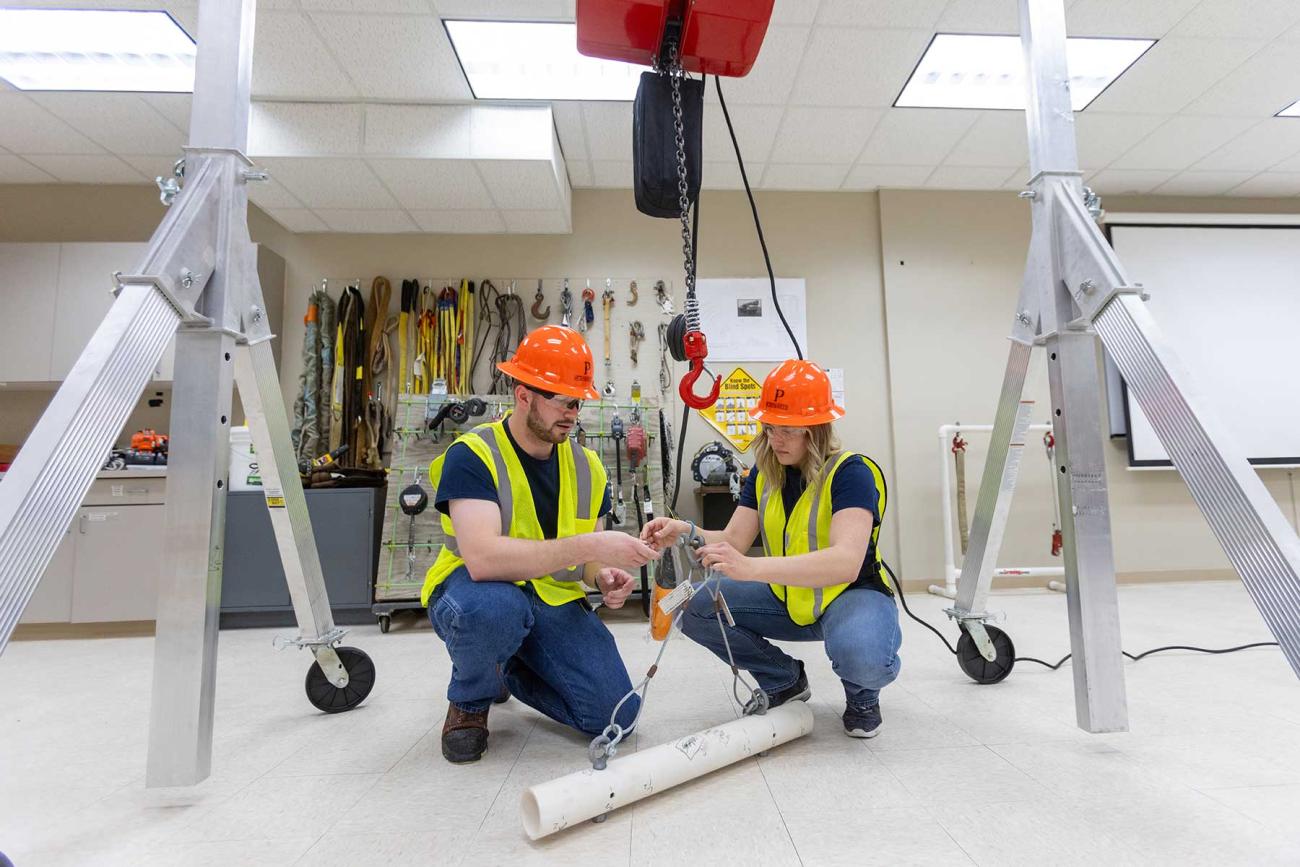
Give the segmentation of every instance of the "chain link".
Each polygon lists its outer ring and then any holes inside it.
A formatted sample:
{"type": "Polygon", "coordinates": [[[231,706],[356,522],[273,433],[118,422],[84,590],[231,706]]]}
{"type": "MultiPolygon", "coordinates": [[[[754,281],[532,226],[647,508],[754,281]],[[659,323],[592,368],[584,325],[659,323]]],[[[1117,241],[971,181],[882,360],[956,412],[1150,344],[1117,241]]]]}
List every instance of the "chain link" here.
{"type": "Polygon", "coordinates": [[[670,43],[669,67],[667,71],[671,81],[680,213],[684,263],[686,298],[685,311],[687,331],[700,331],[700,322],[698,304],[695,297],[695,285],[696,281],[692,234],[689,217],[690,205],[681,86],[685,73],[679,60],[677,43],[670,43]]]}

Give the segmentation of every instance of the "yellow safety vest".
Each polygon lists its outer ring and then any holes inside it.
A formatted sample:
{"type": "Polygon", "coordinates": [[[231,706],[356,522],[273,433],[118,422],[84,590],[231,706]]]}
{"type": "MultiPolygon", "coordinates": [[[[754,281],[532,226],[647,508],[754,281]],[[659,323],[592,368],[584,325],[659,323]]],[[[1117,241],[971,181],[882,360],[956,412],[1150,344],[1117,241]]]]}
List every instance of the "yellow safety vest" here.
{"type": "MultiPolygon", "coordinates": [[[[523,539],[544,539],[527,477],[517,454],[505,431],[503,420],[477,426],[455,440],[466,445],[488,466],[496,486],[501,515],[502,536],[523,539]]],[[[593,532],[607,482],[607,474],[594,451],[581,447],[576,460],[574,445],[567,439],[556,446],[559,463],[560,488],[557,521],[557,538],[593,532]]],[[[559,572],[513,583],[520,586],[530,583],[541,599],[549,605],[556,606],[584,597],[586,592],[580,582],[585,564],[578,564],[559,572]]],[[[436,588],[465,561],[459,554],[450,517],[444,514],[440,520],[446,539],[437,559],[427,573],[421,592],[421,602],[425,606],[436,588]]],[[[429,475],[433,490],[437,491],[446,452],[431,463],[429,475]]]]}
{"type": "MultiPolygon", "coordinates": [[[[844,452],[830,457],[831,468],[821,486],[805,488],[787,517],[781,491],[765,484],[765,478],[760,474],[756,480],[756,495],[759,507],[760,530],[765,556],[793,556],[812,552],[828,547],[832,515],[831,490],[835,474],[848,459],[862,460],[871,471],[878,493],[879,521],[874,521],[868,553],[879,565],[878,537],[886,506],[887,490],[882,471],[870,458],[850,452],[844,452]]],[[[831,602],[855,582],[849,582],[820,588],[801,587],[773,584],[769,585],[776,596],[785,603],[789,616],[797,625],[810,625],[818,619],[831,602]]],[[[881,572],[881,580],[892,590],[888,581],[881,572]]]]}

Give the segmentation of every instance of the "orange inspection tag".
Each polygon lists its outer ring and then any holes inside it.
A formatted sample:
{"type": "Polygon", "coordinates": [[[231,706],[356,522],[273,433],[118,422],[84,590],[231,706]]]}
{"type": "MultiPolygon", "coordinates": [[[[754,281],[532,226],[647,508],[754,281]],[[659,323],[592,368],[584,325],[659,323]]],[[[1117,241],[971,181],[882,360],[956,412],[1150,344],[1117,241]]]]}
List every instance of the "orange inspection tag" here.
{"type": "Polygon", "coordinates": [[[658,641],[663,641],[667,636],[672,626],[672,616],[661,609],[661,601],[672,592],[656,583],[653,586],[652,602],[650,614],[651,618],[651,636],[658,641]]]}

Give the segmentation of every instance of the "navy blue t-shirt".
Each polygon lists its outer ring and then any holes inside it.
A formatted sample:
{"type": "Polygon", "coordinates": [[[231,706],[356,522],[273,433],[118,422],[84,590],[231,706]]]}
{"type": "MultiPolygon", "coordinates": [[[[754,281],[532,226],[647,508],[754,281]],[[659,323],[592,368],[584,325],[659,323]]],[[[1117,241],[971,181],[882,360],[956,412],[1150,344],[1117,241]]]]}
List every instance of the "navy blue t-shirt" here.
{"type": "MultiPolygon", "coordinates": [[[[879,493],[871,469],[860,459],[850,458],[841,465],[833,477],[831,487],[831,514],[847,508],[864,508],[873,515],[873,528],[880,525],[879,493]]],[[[875,545],[870,543],[854,587],[866,587],[888,593],[877,567],[875,545]]],[[[798,467],[786,467],[782,495],[785,512],[788,516],[807,486],[798,467]]],[[[758,510],[756,484],[759,473],[755,470],[745,479],[738,505],[758,510]]]]}
{"type": "MultiPolygon", "coordinates": [[[[435,496],[435,506],[442,513],[450,515],[449,501],[459,499],[477,499],[500,503],[490,469],[469,446],[463,443],[454,443],[446,452],[441,476],[435,496]]],[[[557,535],[558,504],[560,484],[558,455],[554,447],[547,459],[538,460],[527,453],[517,444],[507,423],[504,430],[519,459],[528,481],[540,526],[546,539],[555,539],[557,535]]],[[[611,503],[607,487],[598,515],[603,516],[611,512],[611,503]]],[[[575,459],[586,459],[575,442],[575,459]]]]}

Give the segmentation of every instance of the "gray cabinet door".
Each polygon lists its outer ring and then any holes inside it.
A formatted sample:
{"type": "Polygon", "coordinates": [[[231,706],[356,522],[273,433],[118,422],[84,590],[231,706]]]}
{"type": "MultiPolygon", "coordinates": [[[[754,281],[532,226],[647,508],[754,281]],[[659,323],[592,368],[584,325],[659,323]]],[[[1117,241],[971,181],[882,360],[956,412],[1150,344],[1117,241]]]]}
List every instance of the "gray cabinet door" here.
{"type": "Polygon", "coordinates": [[[24,613],[20,623],[66,623],[71,620],[73,588],[76,557],[76,537],[75,528],[67,530],[24,613]]]}
{"type": "Polygon", "coordinates": [[[53,244],[0,243],[0,303],[4,311],[0,318],[0,382],[38,382],[51,380],[51,346],[54,329],[57,285],[59,268],[59,245],[53,244]]]}
{"type": "Polygon", "coordinates": [[[76,565],[73,584],[72,622],[153,620],[156,616],[158,587],[161,563],[163,525],[165,505],[134,505],[119,507],[82,507],[73,531],[76,541],[76,565]]]}
{"type": "Polygon", "coordinates": [[[61,245],[51,364],[52,379],[64,380],[113,303],[113,272],[129,273],[135,269],[146,248],[143,243],[67,243],[61,245]]]}

